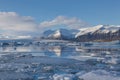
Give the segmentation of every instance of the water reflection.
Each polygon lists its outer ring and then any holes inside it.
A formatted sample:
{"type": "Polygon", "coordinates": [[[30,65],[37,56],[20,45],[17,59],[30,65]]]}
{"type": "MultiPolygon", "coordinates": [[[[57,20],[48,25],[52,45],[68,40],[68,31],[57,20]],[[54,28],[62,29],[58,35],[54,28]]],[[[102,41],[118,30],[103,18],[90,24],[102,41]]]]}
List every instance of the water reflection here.
{"type": "Polygon", "coordinates": [[[41,46],[31,45],[29,46],[22,46],[14,47],[16,46],[11,47],[13,46],[0,47],[0,52],[3,53],[15,52],[28,53],[32,54],[36,56],[51,56],[70,58],[78,59],[87,58],[87,59],[90,58],[105,58],[109,56],[110,57],[114,57],[118,56],[116,57],[120,56],[119,53],[119,47],[115,48],[117,47],[114,48],[110,47],[103,47],[105,46],[101,47],[100,45],[95,45],[94,47],[94,45],[87,47],[88,46],[74,45],[70,46],[72,45],[67,46],[69,45],[43,45],[41,46]],[[99,47],[96,47],[97,46],[99,47]]]}
{"type": "Polygon", "coordinates": [[[61,46],[56,46],[49,48],[50,53],[51,52],[54,52],[56,56],[60,57],[62,53],[62,49],[61,46]]]}

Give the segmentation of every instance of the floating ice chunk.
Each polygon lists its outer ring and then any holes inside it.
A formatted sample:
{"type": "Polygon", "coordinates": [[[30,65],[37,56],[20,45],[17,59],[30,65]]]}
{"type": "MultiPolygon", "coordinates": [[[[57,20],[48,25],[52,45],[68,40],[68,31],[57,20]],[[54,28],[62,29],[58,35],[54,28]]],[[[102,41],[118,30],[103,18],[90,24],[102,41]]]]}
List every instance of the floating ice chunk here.
{"type": "Polygon", "coordinates": [[[76,77],[74,75],[70,74],[54,74],[53,76],[53,80],[72,80],[76,77]]]}
{"type": "Polygon", "coordinates": [[[81,75],[80,74],[79,79],[88,80],[120,80],[120,77],[119,76],[115,76],[111,73],[104,70],[95,70],[97,71],[92,71],[87,73],[83,75],[81,75]]]}

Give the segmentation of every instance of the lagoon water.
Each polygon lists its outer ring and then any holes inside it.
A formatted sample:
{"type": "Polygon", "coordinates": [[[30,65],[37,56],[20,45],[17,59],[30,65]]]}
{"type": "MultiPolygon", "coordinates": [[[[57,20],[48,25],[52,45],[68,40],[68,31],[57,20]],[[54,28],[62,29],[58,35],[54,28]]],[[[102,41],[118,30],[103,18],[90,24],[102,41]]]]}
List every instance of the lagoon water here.
{"type": "Polygon", "coordinates": [[[0,49],[0,56],[1,54],[0,61],[0,79],[6,80],[11,79],[13,80],[18,79],[27,80],[25,79],[38,80],[61,80],[59,79],[68,80],[77,80],[81,79],[85,80],[89,80],[90,78],[96,80],[104,80],[101,76],[105,76],[105,75],[109,78],[105,79],[105,80],[109,80],[107,79],[111,78],[111,80],[120,80],[120,55],[120,46],[119,42],[95,42],[83,43],[77,42],[57,41],[45,41],[43,42],[34,42],[33,44],[25,45],[19,45],[15,46],[11,45],[7,46],[1,46],[0,49]],[[85,77],[89,75],[93,75],[98,77],[91,77],[87,79],[85,77]],[[15,74],[21,75],[22,76],[17,76],[11,77],[15,74]],[[8,75],[7,76],[7,77],[3,75],[2,74],[8,75]],[[68,78],[64,79],[62,79],[66,77],[68,78]],[[102,79],[97,79],[100,78],[102,79]]]}

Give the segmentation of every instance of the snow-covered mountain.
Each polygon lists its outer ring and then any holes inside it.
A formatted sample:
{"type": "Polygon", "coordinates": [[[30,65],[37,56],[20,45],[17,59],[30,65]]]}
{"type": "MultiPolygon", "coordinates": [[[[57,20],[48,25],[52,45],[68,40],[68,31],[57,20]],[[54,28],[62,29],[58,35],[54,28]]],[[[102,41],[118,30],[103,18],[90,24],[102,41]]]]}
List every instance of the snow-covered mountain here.
{"type": "MultiPolygon", "coordinates": [[[[85,28],[81,28],[77,30],[73,29],[62,29],[52,30],[48,30],[44,31],[42,38],[57,39],[68,40],[83,41],[103,41],[103,40],[107,41],[116,40],[120,40],[120,25],[117,26],[113,25],[97,25],[97,26],[85,28]]],[[[7,40],[12,39],[33,39],[33,37],[28,35],[27,36],[23,35],[25,36],[20,36],[10,35],[0,34],[0,40],[9,39],[7,40]]],[[[38,36],[37,39],[39,39],[38,36]]]]}
{"type": "Polygon", "coordinates": [[[84,41],[99,40],[113,40],[120,39],[120,26],[118,25],[119,26],[111,25],[98,25],[93,27],[82,29],[80,29],[80,33],[79,31],[75,36],[75,38],[79,40],[80,41],[84,41]]]}
{"type": "Polygon", "coordinates": [[[77,29],[79,30],[69,29],[70,30],[66,29],[51,30],[48,30],[43,33],[43,35],[44,37],[54,39],[67,39],[71,40],[69,39],[80,41],[86,41],[101,40],[105,40],[103,39],[108,40],[119,40],[120,38],[120,25],[117,26],[113,25],[97,25],[97,26],[85,28],[77,29]]]}
{"type": "Polygon", "coordinates": [[[57,30],[48,30],[43,33],[43,36],[46,37],[56,39],[73,39],[75,36],[79,31],[80,30],[69,29],[71,30],[63,29],[59,29],[57,30]]]}
{"type": "Polygon", "coordinates": [[[98,25],[96,26],[82,29],[80,29],[80,32],[75,35],[75,37],[79,37],[79,36],[88,34],[91,33],[89,34],[99,33],[103,34],[104,33],[109,33],[109,32],[113,33],[117,32],[120,28],[120,26],[110,25],[98,25]]]}

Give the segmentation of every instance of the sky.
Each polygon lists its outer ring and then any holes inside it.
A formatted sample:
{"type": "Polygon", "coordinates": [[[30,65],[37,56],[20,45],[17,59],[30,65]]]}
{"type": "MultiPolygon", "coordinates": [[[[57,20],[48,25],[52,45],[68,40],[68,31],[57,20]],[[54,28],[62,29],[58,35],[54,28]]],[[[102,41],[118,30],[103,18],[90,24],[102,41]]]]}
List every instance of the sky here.
{"type": "Polygon", "coordinates": [[[77,29],[90,26],[94,26],[99,24],[103,24],[120,25],[120,0],[0,0],[0,34],[10,35],[10,34],[12,35],[17,33],[19,35],[25,35],[29,34],[36,35],[43,31],[44,30],[49,29],[66,28],[70,28],[77,29]]]}

